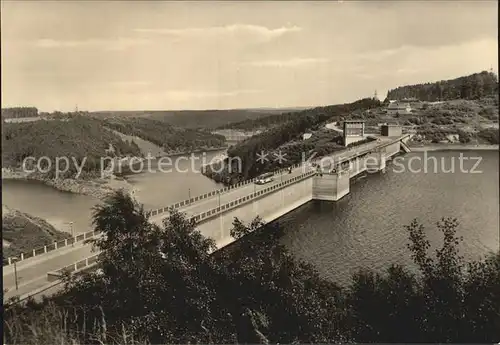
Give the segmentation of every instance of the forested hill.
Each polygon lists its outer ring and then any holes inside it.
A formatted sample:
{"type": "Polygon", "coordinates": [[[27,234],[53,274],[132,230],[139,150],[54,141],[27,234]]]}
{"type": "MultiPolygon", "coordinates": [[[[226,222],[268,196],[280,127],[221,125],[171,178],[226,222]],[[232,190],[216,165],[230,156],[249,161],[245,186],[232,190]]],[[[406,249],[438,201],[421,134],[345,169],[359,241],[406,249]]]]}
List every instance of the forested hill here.
{"type": "Polygon", "coordinates": [[[263,150],[270,151],[279,147],[284,144],[297,139],[302,140],[301,135],[306,131],[312,129],[317,129],[323,125],[326,121],[341,121],[348,117],[356,110],[364,110],[376,108],[380,106],[380,101],[371,98],[367,98],[348,104],[334,105],[303,110],[290,115],[290,120],[282,125],[270,129],[262,133],[256,135],[240,143],[228,150],[229,157],[240,157],[243,169],[242,173],[245,178],[253,177],[261,172],[262,165],[257,163],[257,153],[263,150]]]}
{"type": "MultiPolygon", "coordinates": [[[[275,148],[299,136],[307,130],[316,127],[330,119],[333,121],[339,121],[348,116],[356,110],[363,110],[375,108],[380,106],[380,101],[369,98],[366,98],[352,103],[319,107],[304,110],[288,115],[288,121],[284,125],[256,135],[241,143],[233,147],[229,152],[230,156],[239,155],[240,151],[253,150],[255,145],[261,149],[270,149],[275,148]]],[[[284,113],[282,117],[286,118],[284,113]]]]}
{"type": "Polygon", "coordinates": [[[270,115],[262,117],[255,119],[248,119],[241,121],[233,123],[226,124],[217,128],[218,129],[227,129],[250,130],[256,130],[264,128],[269,128],[274,126],[283,124],[291,120],[299,114],[299,112],[288,112],[277,115],[270,115]]]}
{"type": "Polygon", "coordinates": [[[20,118],[35,117],[39,116],[38,109],[35,107],[13,107],[11,108],[2,108],[1,111],[1,115],[2,119],[7,118],[20,118]]]}
{"type": "Polygon", "coordinates": [[[389,91],[387,97],[390,100],[398,100],[414,98],[423,101],[434,101],[460,99],[477,99],[489,95],[498,93],[498,77],[493,73],[484,71],[482,72],[450,80],[415,85],[403,86],[389,91]]]}
{"type": "MultiPolygon", "coordinates": [[[[73,157],[79,164],[85,157],[84,173],[91,177],[104,167],[100,166],[102,157],[112,154],[108,152],[111,144],[115,156],[141,156],[142,152],[136,143],[132,140],[124,140],[110,130],[115,130],[124,134],[138,137],[158,145],[166,151],[185,151],[201,149],[209,147],[220,147],[225,145],[225,137],[206,132],[176,128],[164,122],[147,119],[128,118],[124,119],[100,119],[88,116],[60,113],[38,121],[21,123],[4,123],[2,127],[2,167],[9,168],[19,168],[26,157],[48,157],[53,163],[56,157],[73,157]]],[[[75,172],[70,169],[69,175],[75,172]]],[[[50,170],[47,176],[52,177],[50,170]]]]}
{"type": "Polygon", "coordinates": [[[180,149],[184,151],[188,151],[196,149],[212,147],[221,147],[225,145],[225,140],[224,136],[213,134],[209,132],[192,129],[179,128],[174,127],[167,123],[162,121],[145,118],[115,118],[103,120],[106,126],[124,134],[135,136],[153,143],[161,147],[166,151],[174,151],[180,149]]]}
{"type": "Polygon", "coordinates": [[[303,121],[305,117],[309,116],[327,118],[343,113],[347,113],[354,110],[367,107],[372,108],[377,107],[380,103],[371,99],[362,99],[350,104],[335,105],[320,107],[309,108],[298,110],[284,112],[280,114],[275,114],[253,119],[247,119],[242,121],[226,124],[217,128],[218,129],[230,129],[254,131],[257,130],[264,130],[284,125],[291,121],[303,121]]]}
{"type": "Polygon", "coordinates": [[[103,111],[90,113],[90,115],[100,118],[144,118],[161,121],[177,127],[196,129],[213,129],[231,123],[247,120],[255,119],[279,113],[279,110],[258,110],[235,109],[231,110],[194,110],[172,111],[103,111]]]}
{"type": "MultiPolygon", "coordinates": [[[[76,160],[79,164],[85,160],[83,167],[84,174],[93,175],[99,171],[101,157],[106,156],[106,150],[112,145],[117,155],[141,155],[140,151],[135,143],[123,141],[120,137],[103,127],[101,121],[79,116],[75,116],[70,119],[49,121],[45,120],[23,123],[4,123],[2,127],[2,167],[19,168],[26,157],[48,157],[53,163],[57,157],[67,157],[76,160]]],[[[74,173],[74,164],[70,164],[69,175],[74,173]]],[[[54,170],[49,170],[47,174],[51,178],[54,170]]],[[[43,169],[48,168],[44,164],[43,169]]],[[[54,164],[50,167],[54,169],[54,164]]]]}

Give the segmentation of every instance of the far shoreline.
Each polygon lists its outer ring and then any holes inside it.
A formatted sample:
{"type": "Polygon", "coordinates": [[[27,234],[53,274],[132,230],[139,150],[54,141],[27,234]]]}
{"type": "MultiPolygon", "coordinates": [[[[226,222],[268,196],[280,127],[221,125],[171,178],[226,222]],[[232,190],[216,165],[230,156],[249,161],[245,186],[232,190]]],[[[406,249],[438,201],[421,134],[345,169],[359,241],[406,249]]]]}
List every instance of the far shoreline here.
{"type": "Polygon", "coordinates": [[[414,146],[408,145],[408,146],[412,152],[440,151],[476,151],[480,150],[485,151],[499,151],[499,144],[485,144],[481,145],[467,144],[436,144],[432,145],[414,146]]]}

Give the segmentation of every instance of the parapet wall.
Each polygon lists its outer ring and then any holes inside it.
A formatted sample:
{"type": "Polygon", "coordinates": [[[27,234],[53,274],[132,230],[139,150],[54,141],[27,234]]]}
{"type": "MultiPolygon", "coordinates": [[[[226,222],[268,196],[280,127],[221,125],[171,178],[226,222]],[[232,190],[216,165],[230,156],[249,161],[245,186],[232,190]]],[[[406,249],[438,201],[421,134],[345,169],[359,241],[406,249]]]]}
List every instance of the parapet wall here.
{"type": "Polygon", "coordinates": [[[230,230],[235,217],[245,223],[251,222],[255,217],[259,216],[266,222],[270,222],[282,216],[312,199],[312,178],[308,177],[286,187],[252,200],[235,208],[200,223],[197,227],[204,236],[212,238],[216,241],[219,248],[235,241],[230,235],[230,230]]]}
{"type": "Polygon", "coordinates": [[[398,141],[384,147],[383,150],[384,154],[385,152],[385,157],[391,157],[396,154],[400,152],[401,148],[401,143],[398,141]]]}
{"type": "Polygon", "coordinates": [[[344,139],[344,145],[347,146],[350,144],[361,141],[366,139],[366,137],[364,136],[346,136],[344,139]]]}

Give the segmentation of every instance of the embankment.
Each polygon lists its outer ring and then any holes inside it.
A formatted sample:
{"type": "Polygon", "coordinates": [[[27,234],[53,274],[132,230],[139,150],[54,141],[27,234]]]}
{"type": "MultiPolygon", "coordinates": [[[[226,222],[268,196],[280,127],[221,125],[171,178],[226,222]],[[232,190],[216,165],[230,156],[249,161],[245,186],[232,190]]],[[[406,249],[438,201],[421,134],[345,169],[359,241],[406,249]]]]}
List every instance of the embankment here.
{"type": "Polygon", "coordinates": [[[42,247],[55,241],[59,241],[71,237],[71,234],[64,232],[58,230],[42,219],[17,210],[11,209],[5,205],[2,205],[2,250],[4,258],[19,255],[21,252],[25,252],[34,248],[42,247]]]}

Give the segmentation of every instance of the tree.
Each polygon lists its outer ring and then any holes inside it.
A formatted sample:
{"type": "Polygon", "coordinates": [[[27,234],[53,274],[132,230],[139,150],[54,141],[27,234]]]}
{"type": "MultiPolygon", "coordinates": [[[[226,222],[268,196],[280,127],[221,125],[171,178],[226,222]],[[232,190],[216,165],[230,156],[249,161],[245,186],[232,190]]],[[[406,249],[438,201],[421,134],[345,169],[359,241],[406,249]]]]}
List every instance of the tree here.
{"type": "Polygon", "coordinates": [[[481,97],[493,94],[498,87],[497,75],[484,71],[482,72],[450,80],[442,81],[431,83],[403,86],[388,91],[388,99],[397,99],[399,100],[417,95],[421,101],[429,101],[448,100],[460,98],[464,98],[468,99],[481,97]]]}
{"type": "Polygon", "coordinates": [[[143,209],[126,193],[119,191],[94,209],[93,220],[96,230],[103,232],[102,238],[94,241],[94,245],[102,250],[99,259],[102,274],[89,274],[76,280],[68,281],[65,292],[66,298],[72,305],[84,306],[88,311],[86,317],[90,320],[102,313],[106,316],[108,327],[117,331],[123,323],[127,323],[134,334],[155,343],[220,342],[230,342],[232,328],[227,324],[224,309],[216,299],[216,282],[213,278],[213,263],[209,254],[214,248],[214,241],[204,238],[195,228],[195,223],[186,219],[174,210],[161,227],[149,223],[143,209]]]}
{"type": "Polygon", "coordinates": [[[459,254],[458,246],[463,239],[456,235],[458,224],[456,219],[444,218],[436,224],[438,229],[443,235],[443,246],[436,250],[435,256],[429,256],[430,244],[426,237],[424,227],[415,220],[406,228],[409,234],[410,240],[408,247],[418,270],[416,275],[399,266],[391,266],[385,275],[368,272],[360,272],[355,276],[348,295],[349,307],[352,317],[352,338],[357,342],[492,342],[500,338],[500,309],[500,252],[485,259],[467,264],[459,254]]]}
{"type": "Polygon", "coordinates": [[[462,144],[469,143],[471,141],[471,137],[470,133],[466,132],[462,130],[458,130],[457,132],[459,136],[459,139],[460,143],[464,143],[462,144]]]}
{"type": "Polygon", "coordinates": [[[396,265],[389,267],[384,274],[367,270],[354,275],[352,283],[345,289],[322,277],[313,266],[295,258],[279,241],[283,228],[277,223],[265,224],[258,217],[247,225],[235,218],[230,235],[239,240],[217,252],[213,240],[204,237],[196,228],[196,223],[173,210],[160,227],[149,223],[142,207],[124,192],[117,192],[94,210],[94,226],[104,235],[93,243],[104,251],[99,256],[100,273],[92,272],[76,277],[67,277],[64,291],[49,301],[60,309],[50,309],[47,301],[39,304],[33,302],[25,307],[6,306],[6,342],[36,343],[61,341],[61,322],[64,334],[81,334],[80,343],[125,343],[126,339],[143,339],[153,343],[243,343],[418,342],[490,342],[500,339],[500,252],[483,260],[466,263],[459,253],[458,221],[448,218],[438,221],[437,228],[443,235],[443,244],[433,255],[429,254],[430,244],[426,237],[426,229],[415,220],[407,228],[410,241],[408,247],[416,268],[412,270],[396,265]]]}
{"type": "Polygon", "coordinates": [[[221,289],[231,305],[235,306],[234,316],[238,314],[238,310],[249,310],[260,320],[256,327],[247,332],[238,332],[238,340],[242,342],[257,341],[259,337],[255,336],[259,332],[270,342],[329,342],[342,340],[342,327],[341,290],[336,284],[322,279],[314,267],[293,257],[279,241],[283,229],[277,224],[265,224],[257,217],[248,226],[235,219],[231,235],[240,240],[235,247],[219,255],[221,274],[224,279],[221,289]],[[249,338],[241,338],[239,334],[249,334],[249,338]]]}

